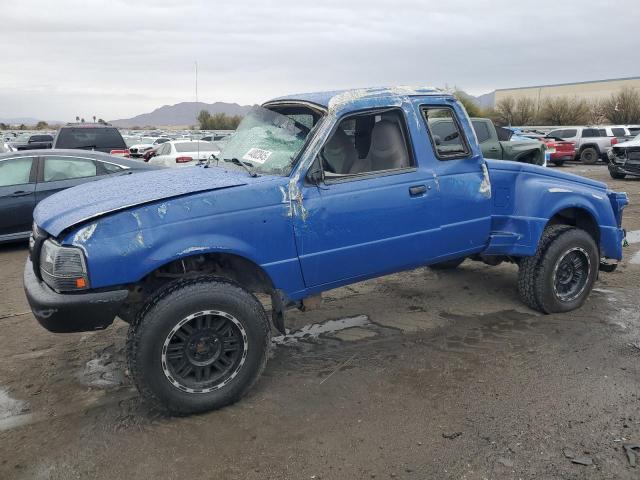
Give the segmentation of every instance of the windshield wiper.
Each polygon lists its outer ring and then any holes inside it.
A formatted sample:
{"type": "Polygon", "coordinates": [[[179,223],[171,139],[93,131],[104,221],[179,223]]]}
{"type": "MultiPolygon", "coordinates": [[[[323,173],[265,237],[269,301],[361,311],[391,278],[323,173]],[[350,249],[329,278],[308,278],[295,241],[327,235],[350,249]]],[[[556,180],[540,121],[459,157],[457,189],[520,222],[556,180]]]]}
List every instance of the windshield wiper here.
{"type": "Polygon", "coordinates": [[[243,162],[240,160],[234,157],[235,158],[227,158],[223,159],[225,162],[232,163],[239,166],[243,167],[250,175],[252,177],[258,177],[258,174],[254,171],[253,167],[254,168],[252,164],[247,162],[243,162]],[[253,168],[248,168],[251,167],[253,168]]]}

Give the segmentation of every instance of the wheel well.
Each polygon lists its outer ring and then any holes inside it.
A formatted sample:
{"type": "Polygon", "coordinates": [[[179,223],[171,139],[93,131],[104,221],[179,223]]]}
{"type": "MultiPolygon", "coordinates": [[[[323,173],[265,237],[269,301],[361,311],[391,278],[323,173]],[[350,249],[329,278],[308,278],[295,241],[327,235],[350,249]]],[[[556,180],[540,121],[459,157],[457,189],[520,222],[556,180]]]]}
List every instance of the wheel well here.
{"type": "Polygon", "coordinates": [[[569,207],[558,212],[548,221],[547,226],[556,225],[569,225],[583,230],[590,234],[596,243],[596,245],[599,245],[600,233],[598,225],[591,214],[591,213],[584,209],[576,207],[569,207]]]}
{"type": "Polygon", "coordinates": [[[540,153],[540,150],[531,150],[531,151],[524,153],[517,157],[517,161],[522,163],[537,164],[544,158],[540,153]]]}
{"type": "Polygon", "coordinates": [[[225,278],[237,283],[250,292],[270,295],[273,299],[277,292],[268,274],[257,264],[243,257],[227,253],[208,253],[184,257],[167,263],[159,267],[150,273],[141,280],[129,286],[130,293],[125,304],[118,315],[125,321],[130,322],[143,304],[159,290],[169,283],[177,280],[196,276],[209,275],[225,278]]]}

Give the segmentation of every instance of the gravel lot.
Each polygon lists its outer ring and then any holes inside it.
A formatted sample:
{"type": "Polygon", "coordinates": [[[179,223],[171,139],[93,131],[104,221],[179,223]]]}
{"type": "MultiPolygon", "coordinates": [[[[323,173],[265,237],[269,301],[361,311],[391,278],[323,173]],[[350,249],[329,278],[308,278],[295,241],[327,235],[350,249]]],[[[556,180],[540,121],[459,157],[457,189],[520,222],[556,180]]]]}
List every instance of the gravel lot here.
{"type": "MultiPolygon", "coordinates": [[[[119,320],[106,331],[86,334],[54,335],[41,328],[31,315],[22,291],[22,274],[27,245],[0,246],[0,326],[0,479],[67,478],[337,479],[350,478],[454,479],[525,478],[640,478],[640,467],[632,468],[624,444],[640,444],[640,243],[631,243],[617,272],[602,275],[585,307],[569,314],[542,316],[524,307],[517,298],[515,265],[492,267],[468,260],[457,271],[436,273],[424,268],[327,292],[320,308],[307,313],[293,312],[289,324],[299,332],[275,339],[272,358],[261,380],[243,401],[219,411],[186,418],[161,417],[141,403],[125,372],[123,353],[127,326],[119,320]]],[[[625,229],[640,232],[640,180],[611,181],[605,166],[573,166],[561,169],[607,182],[616,190],[626,190],[632,203],[625,211],[625,229]]]]}

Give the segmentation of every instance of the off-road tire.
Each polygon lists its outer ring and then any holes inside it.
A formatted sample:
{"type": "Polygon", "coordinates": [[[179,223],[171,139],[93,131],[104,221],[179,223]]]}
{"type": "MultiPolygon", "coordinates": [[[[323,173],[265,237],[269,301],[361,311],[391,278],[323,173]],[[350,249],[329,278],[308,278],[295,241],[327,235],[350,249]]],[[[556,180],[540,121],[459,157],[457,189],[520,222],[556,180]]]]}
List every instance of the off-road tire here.
{"type": "Polygon", "coordinates": [[[252,387],[263,371],[267,361],[270,344],[270,324],[264,308],[255,296],[238,285],[227,280],[209,276],[204,276],[171,283],[155,295],[144,307],[130,326],[127,338],[127,357],[130,374],[143,399],[157,409],[173,415],[188,415],[216,409],[237,401],[252,387]],[[166,373],[166,343],[179,324],[187,318],[206,311],[225,312],[240,323],[243,341],[247,343],[236,371],[215,390],[202,393],[190,392],[172,382],[166,373]]]}
{"type": "Polygon", "coordinates": [[[580,153],[580,159],[582,163],[587,164],[596,164],[599,158],[599,154],[597,150],[593,147],[585,147],[580,153]]]}
{"type": "Polygon", "coordinates": [[[429,268],[435,270],[449,270],[454,269],[461,265],[465,261],[466,257],[462,257],[462,258],[445,261],[429,265],[429,268]]]}
{"type": "Polygon", "coordinates": [[[625,179],[626,175],[627,174],[612,171],[610,170],[609,172],[612,179],[620,180],[625,179]]]}
{"type": "Polygon", "coordinates": [[[570,311],[582,306],[589,294],[597,278],[599,266],[599,255],[597,246],[593,238],[586,231],[565,225],[554,225],[545,229],[535,255],[531,257],[523,257],[519,264],[518,288],[521,299],[530,308],[546,313],[557,313],[570,311]],[[562,299],[555,288],[559,264],[573,249],[588,262],[588,268],[583,273],[585,279],[584,284],[577,292],[575,298],[562,299]]]}

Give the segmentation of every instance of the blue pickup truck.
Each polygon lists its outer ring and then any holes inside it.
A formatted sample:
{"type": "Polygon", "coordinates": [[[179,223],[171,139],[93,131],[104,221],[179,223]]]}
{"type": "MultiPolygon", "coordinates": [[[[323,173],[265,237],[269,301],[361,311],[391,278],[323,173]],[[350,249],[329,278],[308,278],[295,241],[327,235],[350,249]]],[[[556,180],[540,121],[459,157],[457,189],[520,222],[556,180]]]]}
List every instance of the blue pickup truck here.
{"type": "Polygon", "coordinates": [[[567,312],[583,305],[601,270],[610,271],[622,255],[622,212],[628,196],[608,190],[604,183],[529,164],[484,159],[466,111],[452,96],[435,89],[396,87],[291,95],[252,108],[218,157],[194,167],[144,173],[130,177],[104,180],[69,189],[43,201],[37,207],[24,278],[26,294],[37,321],[52,332],[74,332],[107,328],[117,316],[130,324],[127,345],[129,371],[143,398],[173,414],[188,414],[217,408],[238,400],[260,376],[267,360],[272,327],[285,333],[285,312],[324,291],[363,280],[416,267],[455,268],[466,258],[493,264],[511,261],[519,266],[518,289],[526,306],[545,313],[567,312]],[[442,138],[430,127],[444,118],[454,127],[442,138]]]}

